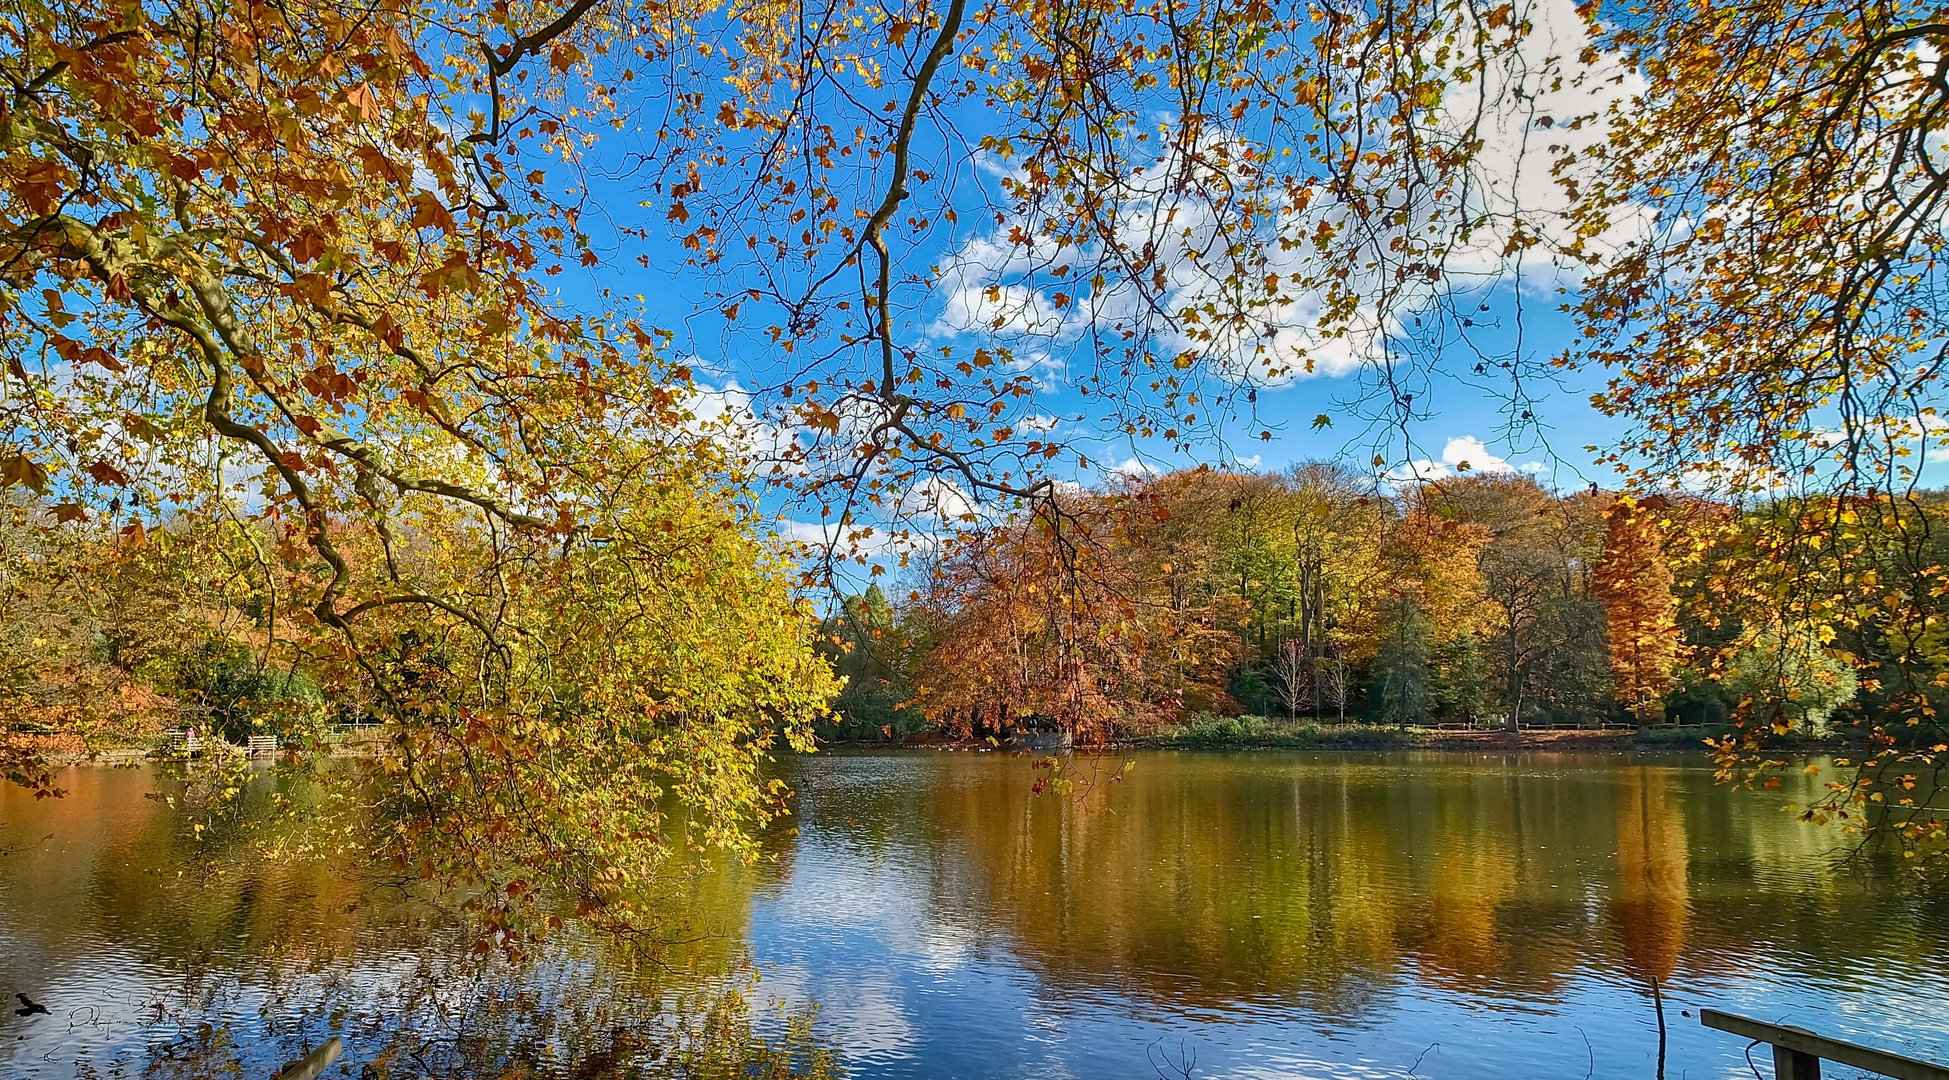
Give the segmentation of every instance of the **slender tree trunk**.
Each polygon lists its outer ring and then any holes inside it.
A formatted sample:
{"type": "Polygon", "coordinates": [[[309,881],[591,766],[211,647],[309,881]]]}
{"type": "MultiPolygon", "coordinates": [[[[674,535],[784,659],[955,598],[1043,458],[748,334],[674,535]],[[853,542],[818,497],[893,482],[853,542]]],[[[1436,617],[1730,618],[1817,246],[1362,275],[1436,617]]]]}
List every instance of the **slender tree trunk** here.
{"type": "Polygon", "coordinates": [[[1506,730],[1512,733],[1519,731],[1522,702],[1522,685],[1523,681],[1520,663],[1520,649],[1518,631],[1512,616],[1508,638],[1509,644],[1509,699],[1510,711],[1506,721],[1506,730]]]}

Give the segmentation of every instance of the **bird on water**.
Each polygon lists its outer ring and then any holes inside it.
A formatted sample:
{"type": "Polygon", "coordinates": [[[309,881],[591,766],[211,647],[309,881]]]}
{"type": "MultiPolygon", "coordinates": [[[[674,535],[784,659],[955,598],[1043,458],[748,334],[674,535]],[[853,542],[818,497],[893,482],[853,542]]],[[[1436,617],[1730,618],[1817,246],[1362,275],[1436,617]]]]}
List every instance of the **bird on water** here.
{"type": "Polygon", "coordinates": [[[24,1017],[38,1014],[46,1015],[50,1012],[46,1007],[30,999],[26,994],[17,992],[15,996],[21,1002],[21,1008],[15,1010],[15,1016],[24,1017]]]}

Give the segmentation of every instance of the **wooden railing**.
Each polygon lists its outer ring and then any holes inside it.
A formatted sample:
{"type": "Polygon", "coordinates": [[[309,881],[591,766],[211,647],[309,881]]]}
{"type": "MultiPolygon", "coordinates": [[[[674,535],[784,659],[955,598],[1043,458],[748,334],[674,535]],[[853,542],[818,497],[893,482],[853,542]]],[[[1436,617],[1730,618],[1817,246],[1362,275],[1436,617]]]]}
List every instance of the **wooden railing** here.
{"type": "Polygon", "coordinates": [[[198,756],[207,752],[240,753],[253,758],[277,755],[279,748],[279,738],[274,735],[250,735],[242,746],[230,743],[220,737],[210,737],[189,728],[167,732],[161,751],[167,756],[188,758],[198,756]]]}
{"type": "Polygon", "coordinates": [[[1775,1080],[1820,1080],[1820,1061],[1825,1060],[1901,1080],[1949,1080],[1949,1068],[1881,1050],[1829,1038],[1801,1028],[1779,1025],[1703,1008],[1700,1013],[1703,1025],[1773,1046],[1775,1080]]]}

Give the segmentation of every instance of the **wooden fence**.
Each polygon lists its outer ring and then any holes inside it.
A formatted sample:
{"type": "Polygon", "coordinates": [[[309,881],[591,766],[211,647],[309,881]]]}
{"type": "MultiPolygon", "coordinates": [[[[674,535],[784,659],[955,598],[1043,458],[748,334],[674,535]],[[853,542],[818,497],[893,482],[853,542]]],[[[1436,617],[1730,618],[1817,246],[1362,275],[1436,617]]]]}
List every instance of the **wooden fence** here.
{"type": "Polygon", "coordinates": [[[249,757],[275,756],[279,749],[279,739],[273,735],[249,735],[242,747],[220,738],[211,738],[191,727],[168,732],[161,749],[164,756],[188,758],[201,756],[207,752],[241,753],[249,757]]]}

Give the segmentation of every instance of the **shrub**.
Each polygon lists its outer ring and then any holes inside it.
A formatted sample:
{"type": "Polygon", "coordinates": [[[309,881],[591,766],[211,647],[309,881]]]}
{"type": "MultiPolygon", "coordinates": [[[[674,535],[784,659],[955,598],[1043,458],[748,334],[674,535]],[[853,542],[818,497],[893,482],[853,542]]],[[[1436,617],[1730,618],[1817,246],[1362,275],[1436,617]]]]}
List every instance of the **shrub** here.
{"type": "Polygon", "coordinates": [[[301,671],[267,665],[245,645],[225,637],[213,637],[178,662],[176,684],[185,704],[198,706],[207,713],[210,729],[233,742],[268,731],[280,734],[323,707],[323,696],[314,680],[301,671]]]}

